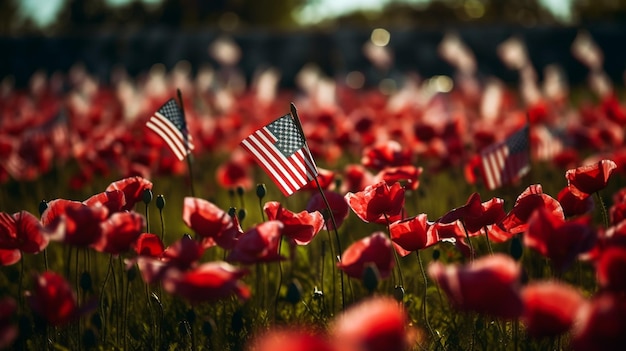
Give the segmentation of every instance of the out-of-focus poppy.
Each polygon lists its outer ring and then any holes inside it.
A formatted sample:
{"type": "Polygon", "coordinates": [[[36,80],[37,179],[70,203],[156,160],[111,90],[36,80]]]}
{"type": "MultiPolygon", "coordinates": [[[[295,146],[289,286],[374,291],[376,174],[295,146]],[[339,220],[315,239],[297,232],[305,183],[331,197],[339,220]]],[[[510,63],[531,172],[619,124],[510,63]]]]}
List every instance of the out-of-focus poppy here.
{"type": "Polygon", "coordinates": [[[248,159],[242,154],[236,153],[233,157],[220,165],[216,171],[216,179],[218,184],[225,189],[231,189],[240,186],[244,189],[247,190],[251,189],[253,185],[253,181],[250,172],[251,167],[248,159]]]}
{"type": "Polygon", "coordinates": [[[534,184],[525,189],[518,197],[513,207],[501,221],[497,223],[500,228],[512,234],[524,233],[528,226],[528,221],[533,212],[540,208],[545,208],[556,216],[564,219],[563,209],[558,201],[550,196],[544,193],[540,184],[534,184]]]}
{"type": "Polygon", "coordinates": [[[522,314],[523,306],[519,290],[520,286],[521,268],[511,257],[503,254],[496,254],[480,258],[464,266],[452,265],[447,266],[438,261],[431,263],[428,268],[428,274],[445,292],[453,306],[460,310],[473,311],[507,319],[517,318],[522,314]]]}
{"type": "Polygon", "coordinates": [[[397,252],[402,256],[406,256],[412,252],[431,246],[439,242],[439,239],[436,231],[430,230],[433,223],[428,221],[426,214],[419,214],[417,216],[400,221],[396,221],[389,226],[391,239],[397,252]]]}
{"type": "Polygon", "coordinates": [[[386,167],[394,167],[398,166],[409,165],[413,163],[413,156],[410,150],[402,147],[400,143],[394,140],[388,140],[388,141],[364,148],[361,163],[365,167],[380,171],[386,167]]]}
{"type": "Polygon", "coordinates": [[[196,264],[204,252],[202,245],[198,241],[194,240],[188,235],[183,235],[181,238],[169,246],[163,251],[162,260],[166,262],[170,265],[178,268],[184,270],[196,264]]]}
{"type": "Polygon", "coordinates": [[[65,220],[65,230],[59,237],[51,237],[51,240],[60,241],[77,246],[89,246],[99,241],[103,233],[102,223],[107,219],[108,211],[106,207],[102,206],[88,206],[80,202],[62,199],[58,199],[48,202],[48,208],[43,212],[41,220],[42,224],[47,227],[54,226],[60,221],[65,220]]]}
{"type": "Polygon", "coordinates": [[[416,341],[417,331],[410,327],[407,313],[398,302],[389,297],[373,297],[352,306],[342,313],[331,326],[331,335],[336,350],[341,351],[409,351],[416,341]]]}
{"type": "Polygon", "coordinates": [[[263,332],[254,338],[247,344],[246,351],[274,351],[278,350],[289,351],[337,351],[331,345],[326,336],[301,328],[293,328],[289,329],[285,328],[276,328],[263,332]]]}
{"type": "Polygon", "coordinates": [[[21,211],[12,215],[0,211],[0,249],[9,250],[17,250],[28,253],[36,253],[40,252],[47,247],[51,231],[43,227],[38,219],[33,215],[26,211],[21,211]]]}
{"type": "Polygon", "coordinates": [[[282,260],[283,258],[278,251],[279,244],[281,239],[282,231],[284,226],[282,222],[274,220],[262,223],[250,229],[240,236],[237,242],[227,258],[228,261],[239,262],[246,264],[250,264],[262,262],[269,262],[282,260]]]}
{"type": "Polygon", "coordinates": [[[36,276],[33,285],[33,290],[29,293],[28,300],[29,304],[33,311],[46,321],[52,325],[59,326],[68,323],[79,316],[79,311],[76,300],[76,296],[69,283],[60,275],[52,271],[48,271],[36,276]]]}
{"type": "MultiPolygon", "coordinates": [[[[348,215],[349,207],[344,197],[339,193],[332,191],[324,191],[324,195],[329,204],[337,227],[340,227],[348,215]]],[[[328,214],[328,210],[321,194],[319,192],[312,195],[305,209],[310,212],[317,211],[323,214],[323,217],[326,218],[326,226],[327,230],[334,230],[335,228],[331,219],[328,214]]]]}
{"type": "Polygon", "coordinates": [[[603,249],[600,255],[596,262],[596,274],[598,283],[600,287],[617,292],[626,292],[626,278],[623,271],[626,269],[626,247],[616,245],[603,249]]]}
{"type": "Polygon", "coordinates": [[[7,266],[12,265],[20,261],[20,260],[22,256],[20,250],[16,249],[1,249],[0,247],[0,265],[7,266]]]}
{"type": "Polygon", "coordinates": [[[152,189],[153,185],[150,181],[146,179],[141,177],[136,176],[119,180],[112,183],[104,190],[107,191],[113,191],[118,190],[123,191],[126,203],[121,209],[123,211],[131,210],[137,202],[142,201],[143,191],[146,189],[152,189]]]}
{"type": "Polygon", "coordinates": [[[566,284],[552,281],[543,281],[529,284],[522,289],[521,294],[524,305],[524,311],[521,318],[526,327],[527,334],[537,338],[556,336],[564,333],[571,328],[575,320],[578,310],[585,302],[584,298],[578,290],[566,284]]]}
{"type": "Polygon", "coordinates": [[[233,248],[237,239],[241,234],[241,230],[237,222],[226,212],[210,202],[202,199],[191,197],[185,197],[183,211],[183,219],[186,225],[195,231],[198,236],[211,239],[221,247],[228,250],[233,248]]]}
{"type": "Polygon", "coordinates": [[[115,190],[111,191],[107,191],[93,195],[82,203],[88,206],[95,206],[99,205],[104,206],[108,209],[110,215],[116,212],[122,211],[122,208],[126,205],[126,201],[124,193],[120,190],[115,190]]]}
{"type": "Polygon", "coordinates": [[[404,184],[406,184],[406,188],[412,190],[416,190],[419,186],[419,178],[423,171],[423,167],[418,167],[411,165],[403,165],[405,166],[390,167],[386,167],[381,170],[376,174],[374,178],[374,182],[384,181],[388,184],[391,185],[397,182],[404,184]]]}
{"type": "Polygon", "coordinates": [[[163,288],[169,293],[183,298],[193,303],[199,303],[207,301],[214,301],[235,295],[241,299],[247,299],[251,296],[249,289],[240,279],[247,274],[246,270],[237,268],[225,262],[209,262],[198,266],[188,271],[181,271],[175,268],[168,270],[163,278],[163,288]]]}
{"type": "Polygon", "coordinates": [[[268,220],[277,220],[282,222],[284,226],[282,230],[282,235],[288,238],[292,242],[298,245],[307,245],[319,232],[322,228],[324,221],[321,213],[316,211],[312,212],[302,211],[298,213],[294,213],[284,208],[280,202],[274,201],[266,203],[263,208],[268,217],[268,220]]]}
{"type": "Polygon", "coordinates": [[[623,295],[610,292],[602,292],[595,295],[588,304],[581,307],[575,323],[572,330],[571,349],[579,351],[604,350],[621,350],[626,344],[626,314],[626,300],[624,300],[623,295]]]}
{"type": "Polygon", "coordinates": [[[374,179],[374,175],[362,165],[358,164],[349,164],[344,167],[343,175],[342,192],[357,192],[362,190],[366,187],[375,183],[374,179]]]}
{"type": "Polygon", "coordinates": [[[110,253],[116,255],[129,251],[134,243],[142,232],[146,224],[146,220],[142,215],[135,212],[119,212],[114,214],[102,224],[103,234],[100,240],[93,245],[94,249],[100,252],[110,253]]]}
{"type": "MultiPolygon", "coordinates": [[[[334,183],[336,176],[335,172],[330,170],[319,167],[317,167],[318,173],[317,177],[317,181],[319,185],[322,190],[330,190],[334,183]]],[[[301,188],[301,190],[318,191],[317,183],[314,179],[301,188]]]]}
{"type": "Polygon", "coordinates": [[[149,233],[142,233],[132,245],[132,249],[136,252],[137,255],[151,257],[160,257],[163,253],[164,249],[164,245],[160,238],[157,235],[149,233]]]}
{"type": "Polygon", "coordinates": [[[18,334],[18,329],[17,324],[13,322],[17,313],[17,303],[13,298],[9,297],[4,297],[0,299],[0,349],[8,348],[12,345],[18,334]]]}
{"type": "Polygon", "coordinates": [[[601,160],[596,163],[568,170],[566,173],[566,178],[568,181],[568,186],[572,194],[580,198],[584,198],[596,192],[605,188],[612,173],[617,167],[616,163],[611,160],[601,160]]]}
{"type": "Polygon", "coordinates": [[[400,183],[394,183],[391,187],[384,181],[367,187],[362,191],[354,193],[347,193],[345,196],[347,203],[359,218],[366,222],[371,222],[387,224],[399,219],[399,217],[404,206],[404,190],[400,183]]]}
{"type": "Polygon", "coordinates": [[[550,259],[554,268],[561,273],[568,269],[573,263],[579,255],[592,249],[596,240],[596,234],[585,221],[584,218],[568,221],[543,208],[541,208],[534,212],[528,222],[529,224],[528,228],[524,235],[524,245],[537,251],[544,256],[550,259]]]}
{"type": "Polygon", "coordinates": [[[491,200],[481,203],[481,199],[479,193],[473,193],[468,200],[465,205],[450,211],[440,218],[438,221],[444,224],[450,223],[456,220],[461,220],[468,232],[473,233],[479,232],[483,228],[487,226],[498,222],[506,216],[503,206],[504,206],[504,200],[499,198],[492,198],[491,200]]]}
{"type": "Polygon", "coordinates": [[[569,187],[565,187],[557,194],[557,199],[562,206],[565,217],[572,217],[586,214],[592,211],[594,206],[593,200],[591,196],[580,197],[576,196],[571,192],[569,187]]]}
{"type": "Polygon", "coordinates": [[[389,276],[394,266],[395,262],[392,250],[392,245],[391,241],[384,233],[379,231],[369,236],[355,242],[348,247],[344,252],[342,256],[341,262],[337,263],[337,267],[345,272],[349,276],[358,279],[362,279],[364,271],[367,265],[373,263],[379,271],[381,278],[385,278],[389,276]]]}

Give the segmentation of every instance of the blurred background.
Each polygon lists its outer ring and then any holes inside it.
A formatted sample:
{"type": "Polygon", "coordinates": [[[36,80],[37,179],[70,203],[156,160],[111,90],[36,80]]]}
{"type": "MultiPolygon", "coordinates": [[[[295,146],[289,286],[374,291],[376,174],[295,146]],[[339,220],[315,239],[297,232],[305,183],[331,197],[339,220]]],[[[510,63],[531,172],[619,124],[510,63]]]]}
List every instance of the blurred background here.
{"type": "Polygon", "coordinates": [[[582,28],[589,34],[604,54],[602,63],[609,78],[622,86],[626,59],[626,0],[529,0],[511,1],[489,0],[150,0],[2,0],[0,4],[0,70],[0,77],[18,88],[27,86],[30,78],[36,71],[67,73],[75,64],[81,64],[103,83],[109,83],[119,67],[133,77],[147,73],[154,64],[161,63],[169,70],[182,60],[188,62],[193,74],[203,67],[215,67],[226,65],[212,47],[218,38],[229,38],[239,49],[239,58],[231,63],[250,81],[260,66],[280,67],[280,87],[293,87],[298,73],[305,65],[313,63],[331,77],[355,71],[366,72],[373,62],[363,44],[374,39],[373,29],[380,28],[377,46],[384,46],[393,56],[393,71],[399,76],[413,71],[424,77],[454,74],[455,67],[441,57],[438,47],[446,34],[455,33],[476,57],[478,75],[495,76],[508,83],[515,83],[519,78],[518,72],[503,64],[496,47],[511,37],[520,38],[527,48],[529,57],[541,80],[542,68],[557,63],[570,84],[582,84],[587,78],[590,69],[573,56],[570,47],[582,28]]]}

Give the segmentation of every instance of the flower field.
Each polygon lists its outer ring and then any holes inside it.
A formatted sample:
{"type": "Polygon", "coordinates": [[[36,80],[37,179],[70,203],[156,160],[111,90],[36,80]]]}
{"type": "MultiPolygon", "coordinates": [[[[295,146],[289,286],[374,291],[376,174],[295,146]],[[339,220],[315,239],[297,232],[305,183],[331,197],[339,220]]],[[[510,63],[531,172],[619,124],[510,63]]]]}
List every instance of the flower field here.
{"type": "Polygon", "coordinates": [[[626,221],[626,149],[624,145],[625,108],[617,90],[595,95],[583,87],[575,95],[550,95],[524,102],[517,90],[502,86],[496,101],[462,87],[461,82],[447,92],[431,90],[436,81],[408,83],[391,93],[333,85],[320,78],[316,90],[302,91],[209,91],[177,71],[111,87],[99,84],[87,74],[74,74],[70,91],[55,90],[52,81],[25,91],[5,90],[1,98],[0,173],[0,348],[23,350],[64,349],[239,350],[617,350],[626,345],[626,221]],[[298,107],[302,128],[320,175],[288,197],[238,143],[259,128],[289,112],[290,101],[298,107]],[[483,150],[504,141],[523,126],[528,126],[528,171],[492,189],[484,185],[483,150]],[[183,93],[184,116],[194,147],[187,159],[180,161],[162,138],[147,128],[145,123],[179,88],[183,93]],[[484,100],[497,107],[485,110],[484,100]]]}

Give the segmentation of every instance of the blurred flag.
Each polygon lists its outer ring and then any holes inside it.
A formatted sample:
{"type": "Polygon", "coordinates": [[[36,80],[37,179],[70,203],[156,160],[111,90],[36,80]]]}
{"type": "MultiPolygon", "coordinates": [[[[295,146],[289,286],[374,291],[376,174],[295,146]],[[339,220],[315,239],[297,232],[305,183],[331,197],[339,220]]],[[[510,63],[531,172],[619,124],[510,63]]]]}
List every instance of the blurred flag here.
{"type": "Polygon", "coordinates": [[[532,145],[531,149],[533,159],[543,161],[550,161],[557,155],[563,151],[564,147],[563,141],[556,131],[554,131],[546,126],[542,125],[535,125],[531,134],[532,145]]]}
{"type": "Polygon", "coordinates": [[[255,159],[276,184],[285,196],[289,196],[307,184],[318,175],[317,168],[303,137],[290,113],[279,118],[253,133],[241,141],[242,147],[252,154],[255,159]]]}
{"type": "Polygon", "coordinates": [[[602,70],[603,61],[603,54],[601,50],[587,31],[581,29],[572,43],[571,50],[574,57],[575,57],[592,71],[602,70]]]}
{"type": "Polygon", "coordinates": [[[174,99],[170,99],[151,117],[145,125],[156,133],[167,143],[178,159],[182,161],[194,148],[191,138],[188,132],[186,124],[182,112],[176,103],[174,99]]]}
{"type": "Polygon", "coordinates": [[[517,181],[530,171],[529,146],[529,127],[527,125],[510,136],[504,141],[491,145],[481,152],[481,164],[480,166],[485,186],[490,190],[495,189],[503,185],[517,181]]]}

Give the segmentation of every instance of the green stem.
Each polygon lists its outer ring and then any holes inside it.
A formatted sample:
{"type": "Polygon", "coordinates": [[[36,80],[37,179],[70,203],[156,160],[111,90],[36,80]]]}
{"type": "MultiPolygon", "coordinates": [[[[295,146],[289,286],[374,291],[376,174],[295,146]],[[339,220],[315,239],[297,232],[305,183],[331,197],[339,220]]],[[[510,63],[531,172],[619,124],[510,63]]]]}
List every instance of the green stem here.
{"type": "Polygon", "coordinates": [[[487,227],[486,226],[482,228],[484,229],[486,240],[488,248],[489,251],[491,255],[493,255],[493,251],[491,243],[489,237],[489,235],[487,227]]]}
{"type": "Polygon", "coordinates": [[[605,228],[609,228],[609,220],[607,211],[603,200],[598,190],[594,194],[600,206],[601,212],[603,217],[603,221],[605,228]]]}

